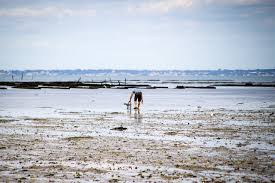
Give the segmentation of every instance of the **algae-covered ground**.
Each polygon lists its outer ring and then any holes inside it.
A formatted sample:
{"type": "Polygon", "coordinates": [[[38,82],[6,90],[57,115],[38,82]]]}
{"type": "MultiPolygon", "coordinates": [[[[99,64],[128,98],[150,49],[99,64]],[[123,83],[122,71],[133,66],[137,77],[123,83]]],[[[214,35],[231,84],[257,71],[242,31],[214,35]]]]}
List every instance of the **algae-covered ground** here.
{"type": "Polygon", "coordinates": [[[63,112],[61,117],[49,117],[37,118],[26,116],[1,116],[0,121],[0,182],[7,182],[92,182],[96,181],[103,182],[236,182],[275,182],[275,118],[274,109],[244,110],[215,109],[211,110],[201,108],[197,110],[186,112],[169,111],[155,112],[138,111],[118,112],[63,112]]]}

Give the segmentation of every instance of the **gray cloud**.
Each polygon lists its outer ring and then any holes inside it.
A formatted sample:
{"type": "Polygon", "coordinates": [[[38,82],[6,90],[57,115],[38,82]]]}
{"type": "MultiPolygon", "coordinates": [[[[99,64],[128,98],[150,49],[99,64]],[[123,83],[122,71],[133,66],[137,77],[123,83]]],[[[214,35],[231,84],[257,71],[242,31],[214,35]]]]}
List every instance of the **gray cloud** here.
{"type": "Polygon", "coordinates": [[[215,4],[232,5],[250,5],[267,4],[271,4],[275,5],[275,1],[273,0],[204,0],[206,4],[215,4]]]}
{"type": "Polygon", "coordinates": [[[212,6],[216,5],[233,6],[240,6],[261,5],[275,5],[275,1],[273,0],[150,0],[146,1],[142,1],[137,3],[133,3],[129,4],[128,11],[132,13],[161,13],[163,14],[168,13],[175,10],[179,10],[191,8],[197,6],[212,6]]]}

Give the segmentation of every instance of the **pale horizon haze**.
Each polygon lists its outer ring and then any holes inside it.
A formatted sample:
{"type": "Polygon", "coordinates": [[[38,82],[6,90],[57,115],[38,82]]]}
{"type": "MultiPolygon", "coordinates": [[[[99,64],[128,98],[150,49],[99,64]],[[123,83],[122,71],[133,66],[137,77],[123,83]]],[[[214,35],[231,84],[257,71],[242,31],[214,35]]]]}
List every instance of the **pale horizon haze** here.
{"type": "Polygon", "coordinates": [[[61,0],[57,1],[51,0],[0,0],[0,69],[139,69],[165,70],[170,69],[184,70],[193,69],[275,69],[275,0],[138,0],[121,1],[117,0],[104,1],[96,0],[61,0]]]}

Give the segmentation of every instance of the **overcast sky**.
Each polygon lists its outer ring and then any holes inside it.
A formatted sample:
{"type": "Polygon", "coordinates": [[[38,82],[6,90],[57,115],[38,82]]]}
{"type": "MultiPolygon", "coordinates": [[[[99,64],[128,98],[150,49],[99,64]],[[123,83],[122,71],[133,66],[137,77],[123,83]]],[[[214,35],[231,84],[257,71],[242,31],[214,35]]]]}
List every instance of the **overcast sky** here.
{"type": "Polygon", "coordinates": [[[0,69],[141,69],[240,69],[275,68],[275,0],[145,0],[109,1],[97,0],[58,0],[0,0],[0,69]]]}

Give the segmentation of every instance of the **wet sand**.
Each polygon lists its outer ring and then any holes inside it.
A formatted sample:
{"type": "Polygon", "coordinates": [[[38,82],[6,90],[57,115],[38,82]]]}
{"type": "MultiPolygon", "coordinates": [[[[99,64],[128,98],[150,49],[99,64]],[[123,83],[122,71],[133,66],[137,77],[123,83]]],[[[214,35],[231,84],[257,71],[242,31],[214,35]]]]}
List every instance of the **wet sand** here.
{"type": "Polygon", "coordinates": [[[220,108],[211,110],[198,108],[192,112],[186,112],[166,111],[149,113],[141,111],[122,112],[88,113],[71,111],[62,113],[63,117],[53,117],[37,118],[25,116],[0,116],[0,172],[1,182],[33,182],[47,182],[51,181],[58,182],[89,182],[93,181],[108,182],[184,182],[226,182],[233,181],[250,182],[254,181],[261,182],[275,182],[275,117],[274,108],[258,110],[232,110],[220,108]]]}

